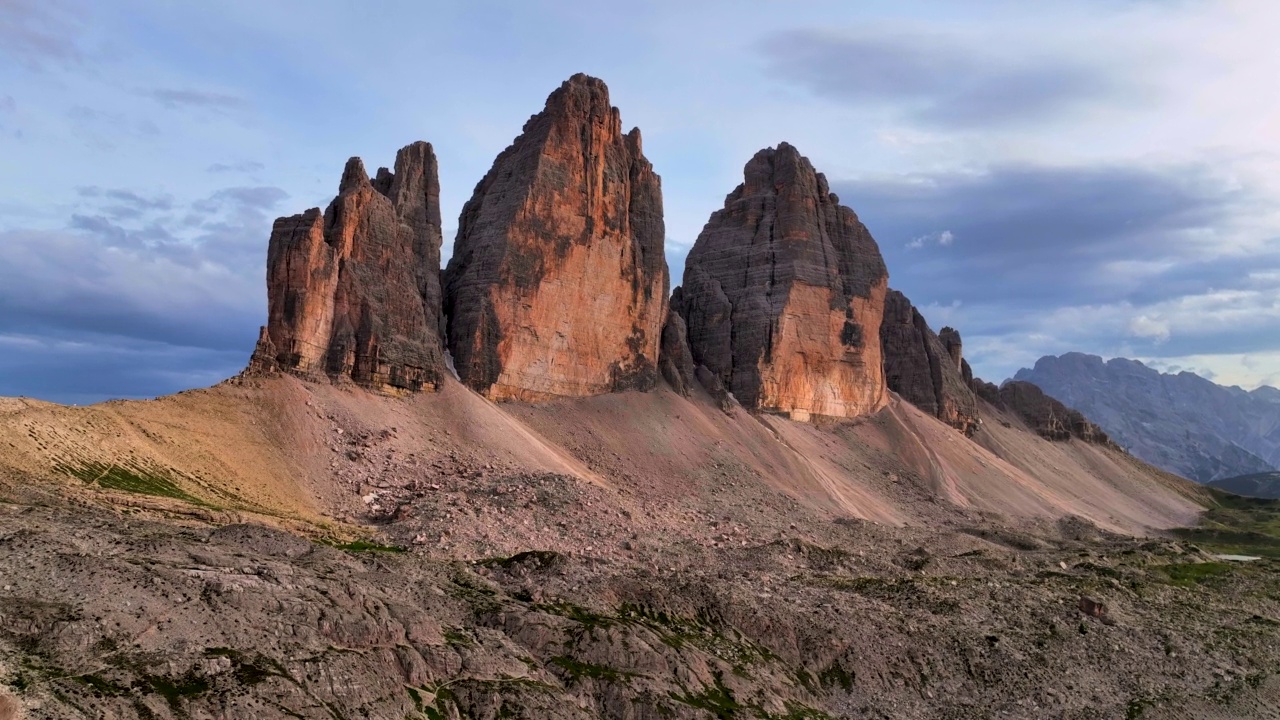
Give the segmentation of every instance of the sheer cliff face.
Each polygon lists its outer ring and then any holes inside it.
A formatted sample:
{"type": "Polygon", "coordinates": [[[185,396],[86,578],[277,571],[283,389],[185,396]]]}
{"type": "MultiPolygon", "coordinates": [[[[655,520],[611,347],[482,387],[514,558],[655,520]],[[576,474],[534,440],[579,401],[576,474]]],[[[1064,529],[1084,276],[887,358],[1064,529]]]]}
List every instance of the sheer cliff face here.
{"type": "Polygon", "coordinates": [[[268,322],[251,365],[256,368],[276,367],[307,376],[327,376],[390,392],[431,389],[438,385],[444,365],[439,329],[440,303],[439,267],[441,242],[438,171],[431,145],[418,141],[397,153],[394,174],[383,167],[372,181],[358,158],[348,160],[337,196],[323,214],[317,209],[275,221],[268,249],[268,322]]]}
{"type": "Polygon", "coordinates": [[[707,367],[745,407],[807,419],[811,416],[852,417],[879,410],[887,401],[879,338],[887,285],[887,271],[876,243],[851,209],[841,206],[825,180],[795,148],[785,143],[759,152],[745,167],[745,181],[727,197],[725,207],[712,215],[686,262],[681,309],[694,361],[707,367]]]}
{"type": "Polygon", "coordinates": [[[448,345],[461,380],[490,398],[538,400],[557,396],[587,396],[628,389],[650,389],[656,384],[659,347],[667,309],[668,273],[663,253],[664,231],[660,180],[642,153],[639,129],[623,134],[618,110],[610,105],[608,90],[602,81],[577,74],[549,96],[545,109],[527,122],[521,135],[498,158],[463,209],[454,254],[444,275],[448,345]]]}
{"type": "Polygon", "coordinates": [[[952,328],[944,328],[940,334],[935,334],[918,311],[902,293],[891,289],[888,294],[880,336],[884,357],[886,381],[889,388],[921,409],[969,435],[977,430],[979,421],[977,400],[964,373],[967,366],[963,361],[960,334],[952,328]]]}

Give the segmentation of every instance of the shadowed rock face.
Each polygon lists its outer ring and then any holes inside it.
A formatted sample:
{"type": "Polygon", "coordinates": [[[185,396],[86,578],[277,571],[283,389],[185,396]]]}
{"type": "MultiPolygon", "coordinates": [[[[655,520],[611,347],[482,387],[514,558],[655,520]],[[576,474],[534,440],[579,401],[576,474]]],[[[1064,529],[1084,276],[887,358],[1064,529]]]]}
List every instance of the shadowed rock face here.
{"type": "Polygon", "coordinates": [[[979,420],[976,397],[962,374],[967,364],[963,362],[960,334],[952,328],[944,328],[941,335],[934,334],[920,313],[902,293],[891,289],[887,295],[881,337],[887,386],[925,412],[935,416],[970,436],[976,430],[979,420]]]}
{"type": "Polygon", "coordinates": [[[659,366],[664,379],[680,394],[689,396],[694,380],[695,367],[688,344],[686,324],[675,308],[680,306],[684,300],[678,287],[671,297],[671,306],[663,330],[659,366]]]}
{"type": "Polygon", "coordinates": [[[839,204],[824,178],[795,148],[785,143],[758,152],[745,167],[745,181],[727,197],[724,208],[714,213],[695,243],[685,266],[682,310],[695,363],[706,366],[745,407],[807,419],[811,416],[852,417],[876,411],[887,402],[879,338],[887,284],[887,270],[874,240],[852,210],[839,204]]]}
{"type": "Polygon", "coordinates": [[[642,152],[639,129],[623,134],[618,110],[612,107],[603,81],[577,74],[549,96],[544,110],[527,121],[521,134],[497,159],[462,211],[455,250],[444,277],[449,346],[461,380],[492,399],[535,400],[558,396],[587,396],[628,389],[651,389],[656,384],[659,346],[667,311],[668,273],[663,251],[664,229],[660,181],[642,152]]]}
{"type": "Polygon", "coordinates": [[[268,320],[250,364],[251,371],[278,368],[308,376],[327,376],[387,391],[432,389],[439,383],[444,363],[439,329],[440,301],[439,273],[441,240],[437,162],[430,144],[419,141],[398,151],[394,174],[383,167],[372,181],[359,158],[351,158],[345,167],[338,194],[323,214],[317,208],[275,221],[268,248],[268,320]]]}
{"type": "MultiPolygon", "coordinates": [[[[1013,380],[1004,383],[997,391],[998,405],[1008,409],[1019,415],[1033,431],[1050,440],[1066,440],[1073,438],[1096,444],[1113,445],[1107,434],[1078,411],[1045,394],[1038,386],[1028,382],[1013,380]]],[[[984,398],[991,394],[989,383],[984,383],[987,387],[984,392],[980,391],[984,398]]]]}

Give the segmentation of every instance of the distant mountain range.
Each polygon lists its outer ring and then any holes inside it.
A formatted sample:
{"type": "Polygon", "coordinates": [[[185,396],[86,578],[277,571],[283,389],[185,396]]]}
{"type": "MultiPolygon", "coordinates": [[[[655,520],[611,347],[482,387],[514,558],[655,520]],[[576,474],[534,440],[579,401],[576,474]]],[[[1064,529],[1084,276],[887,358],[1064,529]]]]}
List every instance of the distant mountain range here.
{"type": "Polygon", "coordinates": [[[1223,479],[1214,481],[1209,484],[1222,490],[1245,496],[1264,498],[1280,499],[1280,472],[1266,472],[1223,479]]]}
{"type": "Polygon", "coordinates": [[[1100,357],[1079,353],[1039,358],[1033,369],[1020,369],[1014,378],[1039,385],[1046,393],[1079,410],[1134,455],[1157,466],[1203,483],[1280,470],[1280,390],[1266,385],[1252,391],[1218,385],[1191,372],[1164,374],[1138,361],[1120,358],[1104,361],[1100,357]]]}

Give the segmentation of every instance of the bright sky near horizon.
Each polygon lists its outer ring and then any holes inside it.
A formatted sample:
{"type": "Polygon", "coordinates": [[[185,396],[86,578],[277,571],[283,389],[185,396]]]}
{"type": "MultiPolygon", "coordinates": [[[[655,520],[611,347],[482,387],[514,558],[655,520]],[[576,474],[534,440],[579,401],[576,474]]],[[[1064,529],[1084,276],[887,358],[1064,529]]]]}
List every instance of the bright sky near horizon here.
{"type": "Polygon", "coordinates": [[[265,315],[264,264],[271,220],[329,202],[347,156],[360,155],[370,169],[391,163],[396,149],[418,138],[432,142],[440,159],[447,259],[461,206],[491,163],[556,86],[577,71],[605,79],[626,127],[641,127],[645,153],[662,175],[673,286],[703,222],[740,180],[743,165],[757,149],[787,140],[807,155],[878,238],[894,286],[913,298],[933,327],[956,326],[977,374],[997,382],[1044,354],[1078,351],[1142,359],[1160,370],[1190,369],[1226,384],[1280,384],[1280,92],[1280,4],[1269,0],[973,0],[653,1],[624,3],[554,0],[361,3],[354,0],[175,2],[139,0],[0,0],[0,393],[71,402],[156,395],[217,382],[243,367],[265,315]]]}

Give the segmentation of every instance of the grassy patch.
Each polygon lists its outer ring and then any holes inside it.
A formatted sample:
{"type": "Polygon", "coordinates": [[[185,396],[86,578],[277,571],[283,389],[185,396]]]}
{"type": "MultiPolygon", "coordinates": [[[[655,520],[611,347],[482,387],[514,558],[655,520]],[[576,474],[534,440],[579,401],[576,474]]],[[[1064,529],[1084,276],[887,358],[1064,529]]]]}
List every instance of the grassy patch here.
{"type": "Polygon", "coordinates": [[[76,464],[61,464],[55,467],[57,471],[91,484],[95,484],[104,488],[145,495],[174,499],[206,507],[214,507],[205,501],[183,490],[166,473],[142,468],[91,462],[85,462],[76,464]]]}
{"type": "Polygon", "coordinates": [[[1158,570],[1166,575],[1172,584],[1182,586],[1190,586],[1207,583],[1230,573],[1234,569],[1229,563],[1209,562],[1202,563],[1185,563],[1164,565],[1158,566],[1158,570]]]}
{"type": "Polygon", "coordinates": [[[683,693],[670,693],[671,699],[687,706],[706,711],[716,718],[723,720],[731,720],[738,717],[738,713],[744,709],[735,699],[731,691],[724,685],[721,677],[717,673],[714,677],[714,686],[704,686],[700,693],[692,693],[682,687],[683,693]]]}
{"type": "Polygon", "coordinates": [[[448,628],[443,631],[443,636],[447,644],[458,647],[470,648],[476,645],[475,641],[466,633],[462,630],[458,628],[448,628]]]}
{"type": "Polygon", "coordinates": [[[202,695],[210,690],[210,685],[207,679],[190,673],[179,678],[171,678],[160,676],[145,676],[145,680],[153,690],[165,698],[170,708],[177,712],[181,710],[181,699],[202,695]]]}
{"type": "Polygon", "coordinates": [[[582,662],[567,656],[558,656],[550,658],[550,663],[564,670],[572,679],[577,680],[584,678],[604,680],[612,682],[622,681],[636,675],[632,672],[619,670],[605,666],[591,663],[582,662]]]}
{"type": "Polygon", "coordinates": [[[1198,527],[1173,530],[1177,537],[1194,543],[1212,551],[1227,554],[1252,555],[1280,559],[1280,500],[1242,497],[1211,488],[1205,488],[1213,503],[1203,515],[1198,527]]]}
{"type": "Polygon", "coordinates": [[[366,539],[359,539],[348,542],[340,542],[333,540],[321,539],[319,543],[338,549],[353,552],[369,552],[402,553],[407,552],[406,548],[398,546],[380,544],[366,539]]]}
{"type": "Polygon", "coordinates": [[[579,624],[578,633],[569,644],[574,644],[583,632],[589,634],[598,629],[605,629],[619,625],[643,626],[656,634],[663,643],[677,650],[689,645],[714,655],[732,666],[743,668],[753,664],[778,660],[778,656],[766,647],[744,638],[731,638],[716,630],[707,618],[696,619],[673,615],[649,607],[625,603],[620,607],[616,615],[604,615],[570,603],[562,603],[534,605],[535,610],[572,619],[579,624]]]}

